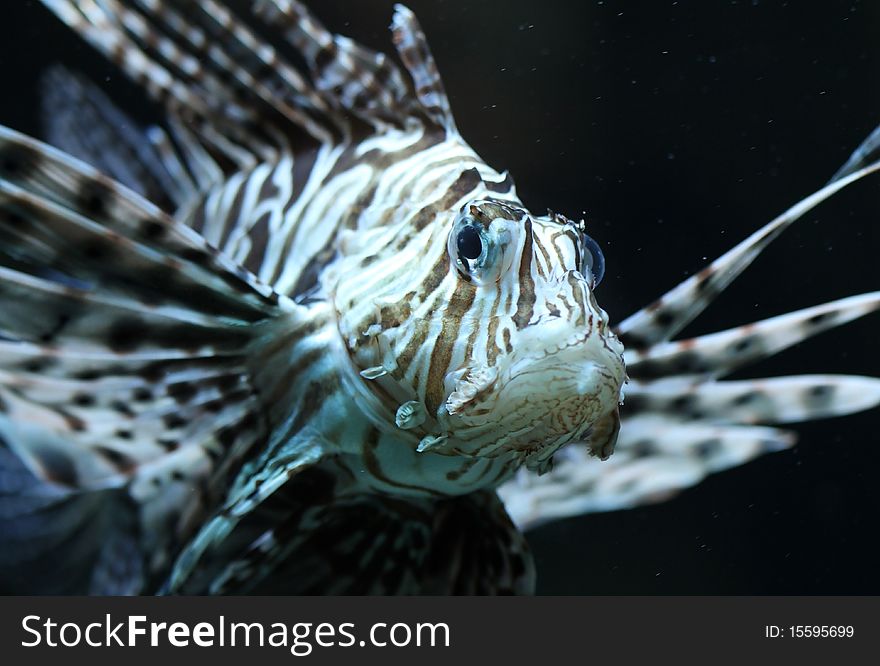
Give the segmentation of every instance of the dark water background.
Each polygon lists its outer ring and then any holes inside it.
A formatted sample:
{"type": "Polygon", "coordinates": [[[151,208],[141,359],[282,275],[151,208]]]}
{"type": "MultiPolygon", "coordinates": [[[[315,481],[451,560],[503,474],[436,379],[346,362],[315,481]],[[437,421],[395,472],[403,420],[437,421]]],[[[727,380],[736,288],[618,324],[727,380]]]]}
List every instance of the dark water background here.
{"type": "MultiPolygon", "coordinates": [[[[446,83],[461,132],[491,165],[512,171],[524,202],[538,212],[549,206],[574,218],[584,212],[607,255],[608,274],[597,296],[614,320],[620,320],[711,260],[778,213],[824,183],[880,119],[880,4],[860,2],[701,1],[679,2],[410,0],[428,35],[446,83]]],[[[560,521],[531,533],[542,593],[880,594],[878,519],[880,512],[880,409],[863,414],[796,427],[800,445],[714,477],[662,505],[560,521]]],[[[879,287],[880,181],[875,177],[842,193],[788,230],[687,333],[709,332],[879,287]]],[[[142,120],[154,112],[133,87],[35,3],[16,0],[0,9],[0,123],[38,134],[36,80],[44,67],[60,60],[103,81],[113,97],[142,120]]],[[[880,376],[880,319],[875,315],[804,343],[741,374],[751,376],[815,372],[839,372],[880,376]]],[[[313,5],[332,28],[389,52],[391,1],[324,0],[313,5]]]]}

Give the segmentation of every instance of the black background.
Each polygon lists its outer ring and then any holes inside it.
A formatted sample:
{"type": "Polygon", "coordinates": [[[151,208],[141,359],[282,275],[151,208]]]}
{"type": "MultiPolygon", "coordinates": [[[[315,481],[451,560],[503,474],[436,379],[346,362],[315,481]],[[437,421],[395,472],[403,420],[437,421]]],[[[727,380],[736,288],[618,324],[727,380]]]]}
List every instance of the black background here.
{"type": "MultiPolygon", "coordinates": [[[[444,77],[461,132],[491,165],[512,171],[522,199],[537,212],[549,207],[573,217],[585,215],[606,253],[609,271],[597,297],[616,321],[651,300],[825,182],[880,119],[880,6],[871,3],[758,1],[622,2],[410,0],[426,31],[444,77]]],[[[541,593],[664,594],[879,594],[878,545],[880,410],[797,427],[799,446],[715,477],[662,505],[566,520],[532,532],[541,593]]],[[[875,179],[847,190],[797,223],[688,332],[707,332],[880,287],[877,270],[880,183],[875,179]]],[[[0,123],[38,134],[36,80],[43,67],[61,60],[103,81],[113,97],[140,119],[154,112],[122,77],[63,28],[37,3],[13,0],[0,9],[0,123]]],[[[875,351],[880,325],[875,315],[803,344],[750,370],[744,377],[817,371],[880,375],[880,355],[875,351]]],[[[332,28],[389,52],[390,0],[322,0],[319,13],[332,28]]]]}

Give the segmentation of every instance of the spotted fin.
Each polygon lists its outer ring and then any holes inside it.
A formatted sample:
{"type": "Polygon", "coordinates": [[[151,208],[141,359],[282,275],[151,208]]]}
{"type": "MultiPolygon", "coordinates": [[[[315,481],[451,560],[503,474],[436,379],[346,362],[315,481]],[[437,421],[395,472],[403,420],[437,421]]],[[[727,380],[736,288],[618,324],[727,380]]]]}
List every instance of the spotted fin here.
{"type": "Polygon", "coordinates": [[[232,19],[229,10],[210,0],[190,6],[189,11],[164,3],[118,0],[44,0],[44,4],[64,22],[117,65],[173,116],[184,119],[211,152],[241,170],[260,160],[270,159],[298,133],[324,142],[339,128],[334,126],[335,117],[302,76],[279,58],[274,49],[264,48],[250,29],[232,19]]]}
{"type": "Polygon", "coordinates": [[[198,141],[230,173],[276,159],[280,154],[296,152],[305,140],[325,144],[343,143],[368,128],[419,122],[446,131],[455,131],[447,100],[422,33],[411,13],[400,5],[395,12],[393,35],[411,79],[410,83],[390,58],[330,32],[297,0],[256,0],[242,17],[215,0],[181,5],[144,0],[41,0],[45,6],[146,90],[153,100],[164,106],[170,119],[182,120],[198,141]],[[304,72],[282,53],[292,46],[305,65],[304,72]],[[261,23],[271,41],[254,28],[261,23]]]}
{"type": "Polygon", "coordinates": [[[667,499],[683,489],[696,484],[711,473],[741,464],[761,454],[786,449],[794,444],[792,434],[775,428],[753,426],[719,426],[703,423],[683,423],[661,417],[629,421],[622,427],[615,453],[606,462],[597,462],[583,445],[571,445],[561,450],[555,459],[553,469],[541,477],[521,472],[499,489],[499,494],[515,523],[525,530],[553,520],[591,512],[618,510],[667,499]]]}
{"type": "MultiPolygon", "coordinates": [[[[5,128],[0,130],[0,311],[0,434],[5,448],[35,480],[21,492],[0,492],[0,512],[23,537],[46,531],[49,541],[31,540],[37,550],[54,539],[80,539],[64,530],[62,520],[74,524],[93,514],[89,527],[106,533],[94,541],[112,549],[130,550],[134,539],[144,565],[129,572],[128,584],[100,567],[80,577],[81,590],[132,590],[165,569],[199,520],[222,502],[230,478],[268,435],[267,410],[253,388],[253,350],[271,339],[273,322],[283,319],[285,330],[295,329],[303,310],[264,285],[154,205],[90,167],[50,147],[5,128]],[[37,496],[33,507],[22,498],[37,496]]],[[[0,477],[22,479],[24,474],[3,462],[0,477]]],[[[83,550],[83,561],[103,562],[101,554],[83,550]]],[[[38,551],[32,559],[35,566],[48,560],[38,551]]],[[[117,556],[108,550],[108,567],[117,556]]]]}
{"type": "Polygon", "coordinates": [[[694,338],[657,344],[643,351],[628,349],[625,353],[628,375],[635,379],[651,379],[681,375],[700,375],[723,376],[752,363],[771,356],[795,344],[836,326],[842,325],[880,309],[880,292],[872,292],[851,297],[774,317],[758,322],[694,338]]]}
{"type": "Polygon", "coordinates": [[[401,4],[396,4],[392,24],[392,29],[396,48],[412,77],[417,99],[425,113],[439,126],[444,127],[449,134],[458,133],[438,68],[428,47],[427,41],[415,16],[410,10],[401,4]]]}
{"type": "Polygon", "coordinates": [[[667,418],[684,422],[698,421],[714,424],[783,424],[851,414],[875,407],[880,401],[880,378],[842,375],[796,375],[758,379],[726,381],[696,378],[673,378],[643,383],[634,381],[628,388],[627,413],[632,418],[646,414],[660,414],[667,418]]]}

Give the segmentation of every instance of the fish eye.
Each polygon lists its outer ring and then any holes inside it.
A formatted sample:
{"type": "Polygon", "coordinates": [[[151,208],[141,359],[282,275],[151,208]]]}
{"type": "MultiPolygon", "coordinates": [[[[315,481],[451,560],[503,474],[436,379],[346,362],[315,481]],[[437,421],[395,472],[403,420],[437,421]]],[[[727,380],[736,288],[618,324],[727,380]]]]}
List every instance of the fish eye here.
{"type": "Polygon", "coordinates": [[[483,251],[483,243],[478,230],[473,226],[464,226],[458,233],[456,239],[458,253],[459,257],[469,260],[474,260],[479,258],[483,251]]]}
{"type": "Polygon", "coordinates": [[[478,222],[468,215],[460,215],[457,219],[450,234],[448,244],[448,252],[454,264],[460,273],[477,282],[482,282],[485,275],[492,262],[489,256],[491,241],[487,238],[488,234],[478,222]]]}
{"type": "Polygon", "coordinates": [[[593,278],[593,287],[597,286],[603,279],[605,272],[605,261],[604,256],[597,242],[591,237],[585,233],[582,233],[582,242],[584,250],[581,269],[581,273],[586,273],[587,269],[593,278]]]}
{"type": "Polygon", "coordinates": [[[451,266],[455,267],[460,277],[475,285],[486,286],[495,284],[510,271],[519,241],[525,227],[527,217],[526,212],[515,209],[502,202],[489,199],[478,199],[465,204],[454,218],[446,244],[451,266]]]}
{"type": "MultiPolygon", "coordinates": [[[[458,270],[459,274],[470,282],[480,285],[494,284],[499,281],[511,264],[513,253],[509,250],[515,242],[516,229],[521,221],[494,216],[488,224],[468,212],[462,211],[455,219],[449,234],[447,246],[452,265],[458,270]]],[[[476,206],[471,206],[468,210],[473,210],[476,206]]]]}

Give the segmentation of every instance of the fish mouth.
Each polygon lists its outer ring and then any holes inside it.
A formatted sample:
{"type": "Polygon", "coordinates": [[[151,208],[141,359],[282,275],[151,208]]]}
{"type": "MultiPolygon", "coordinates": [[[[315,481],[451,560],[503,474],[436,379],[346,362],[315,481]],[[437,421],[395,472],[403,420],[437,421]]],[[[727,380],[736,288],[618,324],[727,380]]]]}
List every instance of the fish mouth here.
{"type": "Polygon", "coordinates": [[[592,330],[576,332],[561,340],[512,351],[491,367],[469,368],[462,372],[446,403],[446,411],[454,420],[450,434],[465,440],[482,440],[491,433],[491,441],[484,441],[479,454],[491,456],[506,451],[518,451],[540,468],[559,447],[574,441],[586,441],[597,456],[605,458],[612,452],[616,440],[619,404],[626,373],[622,354],[623,346],[607,328],[604,335],[597,335],[597,327],[592,330]]]}
{"type": "Polygon", "coordinates": [[[594,353],[598,352],[602,357],[608,354],[620,359],[620,363],[623,364],[623,355],[624,347],[617,337],[610,329],[605,322],[600,320],[597,325],[595,330],[590,330],[574,333],[562,342],[548,344],[537,354],[528,354],[524,361],[538,362],[551,356],[560,355],[565,355],[568,350],[591,347],[586,350],[594,353]],[[592,349],[593,345],[597,349],[592,349]],[[597,343],[601,343],[601,347],[597,343]]]}
{"type": "Polygon", "coordinates": [[[589,379],[589,371],[593,370],[621,388],[626,378],[623,344],[601,319],[595,329],[580,331],[572,334],[560,342],[545,343],[536,349],[525,349],[515,350],[511,355],[509,374],[511,380],[531,373],[556,374],[564,376],[581,376],[582,381],[589,379]]]}
{"type": "MultiPolygon", "coordinates": [[[[621,356],[610,349],[600,359],[593,356],[587,360],[575,359],[573,354],[565,354],[567,350],[578,352],[583,350],[576,344],[564,347],[551,356],[553,360],[552,370],[544,372],[547,397],[536,401],[535,416],[529,426],[520,431],[515,448],[528,453],[524,460],[528,468],[540,472],[545,472],[553,454],[561,447],[577,441],[586,444],[592,454],[602,459],[608,458],[614,450],[619,428],[619,406],[626,377],[625,368],[621,356]]],[[[540,385],[531,395],[543,390],[540,385]]]]}
{"type": "MultiPolygon", "coordinates": [[[[454,387],[447,393],[447,412],[453,415],[462,411],[465,406],[487,391],[512,382],[527,380],[534,376],[550,378],[555,375],[579,377],[582,382],[590,379],[593,371],[604,377],[607,383],[616,385],[619,390],[626,378],[622,344],[610,330],[603,325],[597,327],[599,334],[591,330],[574,333],[563,341],[534,349],[516,350],[499,358],[495,366],[469,366],[456,372],[454,387]],[[580,366],[583,372],[576,372],[580,366]]],[[[590,392],[585,384],[578,392],[585,394],[590,392]]]]}

